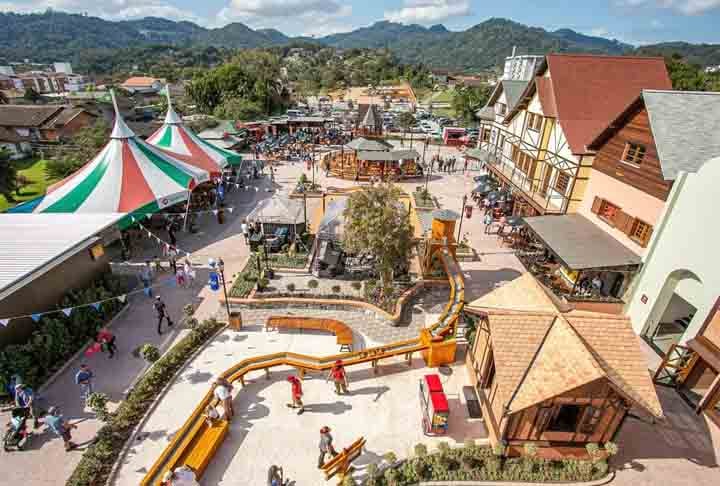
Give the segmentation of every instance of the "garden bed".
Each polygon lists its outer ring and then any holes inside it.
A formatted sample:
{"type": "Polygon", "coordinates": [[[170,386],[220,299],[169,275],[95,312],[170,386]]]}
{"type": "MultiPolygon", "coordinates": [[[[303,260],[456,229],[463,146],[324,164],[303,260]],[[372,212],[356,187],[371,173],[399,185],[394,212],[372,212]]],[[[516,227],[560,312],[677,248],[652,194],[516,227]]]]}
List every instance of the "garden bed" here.
{"type": "Polygon", "coordinates": [[[365,486],[409,486],[425,481],[503,481],[526,482],[582,482],[596,480],[606,477],[609,469],[606,458],[608,454],[617,452],[614,444],[607,443],[604,450],[593,444],[588,446],[589,459],[584,460],[578,459],[550,460],[538,457],[538,449],[533,446],[526,447],[524,456],[508,458],[501,455],[499,450],[483,446],[477,446],[469,440],[463,448],[450,448],[447,443],[441,443],[436,453],[428,454],[425,446],[421,444],[415,445],[415,456],[392,467],[386,467],[382,474],[376,467],[369,467],[365,486]]]}
{"type": "Polygon", "coordinates": [[[416,208],[422,210],[433,210],[439,207],[437,203],[430,193],[423,190],[413,192],[412,195],[416,208]]]}
{"type": "Polygon", "coordinates": [[[112,470],[113,466],[131,435],[159,394],[175,374],[195,352],[224,325],[214,320],[207,320],[193,329],[181,340],[159,359],[136,384],[129,393],[126,400],[122,402],[116,411],[109,415],[107,422],[98,432],[94,443],[86,450],[80,462],[67,482],[65,486],[90,486],[104,484],[112,470]]]}

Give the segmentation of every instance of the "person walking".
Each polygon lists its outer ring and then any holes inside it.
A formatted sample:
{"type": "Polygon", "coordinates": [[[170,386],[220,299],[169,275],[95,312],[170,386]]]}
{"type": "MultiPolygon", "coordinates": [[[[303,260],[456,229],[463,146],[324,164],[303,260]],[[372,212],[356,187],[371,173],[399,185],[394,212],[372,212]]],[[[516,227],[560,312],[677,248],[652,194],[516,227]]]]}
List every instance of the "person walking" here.
{"type": "Polygon", "coordinates": [[[302,401],[302,385],[298,377],[293,375],[288,376],[287,380],[291,385],[291,391],[292,403],[287,404],[288,407],[293,408],[299,408],[297,415],[301,415],[304,411],[304,405],[302,401]]]}
{"type": "Polygon", "coordinates": [[[333,457],[337,456],[338,454],[333,445],[333,438],[330,433],[331,429],[327,426],[323,426],[320,430],[319,452],[318,463],[318,468],[322,468],[325,462],[325,458],[326,454],[330,454],[333,457]]]}
{"type": "Polygon", "coordinates": [[[340,394],[348,394],[348,384],[346,372],[342,360],[336,360],[328,375],[327,380],[332,379],[335,386],[335,393],[339,395],[340,394]]]}
{"type": "Polygon", "coordinates": [[[189,260],[190,259],[185,259],[183,267],[184,267],[185,276],[187,281],[187,285],[190,289],[194,286],[194,282],[196,277],[196,272],[189,260]]]}
{"type": "Polygon", "coordinates": [[[117,351],[116,342],[116,338],[109,330],[105,329],[101,329],[96,337],[95,341],[101,344],[102,351],[107,351],[109,354],[109,359],[112,359],[117,351]]]}
{"type": "Polygon", "coordinates": [[[176,245],[176,237],[174,229],[174,220],[170,219],[167,223],[166,226],[166,230],[168,234],[169,240],[171,245],[174,246],[176,245]]]}
{"type": "Polygon", "coordinates": [[[75,376],[75,383],[80,386],[81,394],[81,399],[86,400],[93,391],[93,383],[94,375],[87,364],[81,364],[79,370],[75,376]]]}
{"type": "Polygon", "coordinates": [[[215,387],[213,391],[214,396],[222,403],[225,414],[225,418],[229,421],[233,418],[234,414],[231,391],[233,386],[226,380],[224,378],[218,377],[215,381],[215,387]]]}
{"type": "Polygon", "coordinates": [[[243,220],[242,225],[241,223],[241,228],[243,235],[245,243],[248,244],[249,242],[249,233],[248,226],[246,220],[243,220]]]}
{"type": "Polygon", "coordinates": [[[172,274],[175,275],[177,274],[177,256],[178,254],[176,249],[174,246],[170,246],[167,253],[168,259],[172,274]]]}
{"type": "Polygon", "coordinates": [[[164,318],[167,320],[167,327],[174,326],[172,321],[167,313],[166,305],[165,304],[159,295],[155,299],[155,301],[153,305],[156,312],[158,318],[157,331],[160,336],[162,332],[161,326],[164,318]]]}
{"type": "Polygon", "coordinates": [[[146,295],[152,298],[152,270],[150,261],[148,259],[143,266],[140,271],[140,276],[139,276],[145,290],[146,295]]]}
{"type": "Polygon", "coordinates": [[[44,424],[51,429],[55,434],[63,439],[65,450],[67,452],[77,447],[75,443],[72,442],[71,432],[70,431],[77,427],[64,419],[58,407],[54,406],[48,410],[48,414],[43,419],[44,424]]]}
{"type": "Polygon", "coordinates": [[[484,216],[484,218],[483,222],[485,226],[484,233],[486,234],[490,234],[490,230],[493,222],[493,218],[491,212],[486,212],[484,216]]]}
{"type": "Polygon", "coordinates": [[[21,383],[15,384],[15,403],[16,407],[25,409],[28,411],[27,416],[32,417],[34,421],[34,428],[38,428],[39,424],[38,413],[33,390],[29,387],[21,383]]]}

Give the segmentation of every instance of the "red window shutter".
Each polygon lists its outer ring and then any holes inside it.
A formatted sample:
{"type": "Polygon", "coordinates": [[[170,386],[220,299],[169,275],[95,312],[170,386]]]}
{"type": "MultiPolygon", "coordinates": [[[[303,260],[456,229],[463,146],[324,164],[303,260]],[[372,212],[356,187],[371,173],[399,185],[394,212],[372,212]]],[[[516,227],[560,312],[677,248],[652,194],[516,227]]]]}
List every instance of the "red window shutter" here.
{"type": "Polygon", "coordinates": [[[654,227],[650,227],[642,241],[641,240],[640,246],[644,248],[648,245],[652,235],[654,227]]]}
{"type": "Polygon", "coordinates": [[[599,212],[603,199],[599,197],[596,196],[593,201],[592,207],[591,208],[591,212],[595,214],[599,212]]]}
{"type": "Polygon", "coordinates": [[[613,222],[615,227],[619,230],[628,235],[630,235],[632,231],[633,224],[636,219],[621,210],[618,210],[613,222]]]}

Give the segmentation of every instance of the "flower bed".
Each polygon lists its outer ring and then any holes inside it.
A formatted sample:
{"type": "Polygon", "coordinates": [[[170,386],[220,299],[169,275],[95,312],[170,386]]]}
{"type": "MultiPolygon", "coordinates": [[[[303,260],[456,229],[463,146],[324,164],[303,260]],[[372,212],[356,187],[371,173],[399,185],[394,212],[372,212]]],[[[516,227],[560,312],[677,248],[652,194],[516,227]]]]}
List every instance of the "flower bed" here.
{"type": "Polygon", "coordinates": [[[533,446],[526,447],[526,454],[522,457],[507,458],[490,448],[477,446],[469,440],[463,448],[450,448],[447,443],[440,443],[438,452],[429,455],[425,446],[419,443],[415,448],[415,456],[394,467],[387,468],[381,475],[376,467],[370,469],[365,486],[399,486],[414,485],[421,481],[485,481],[548,482],[577,482],[595,480],[605,477],[608,472],[607,455],[616,452],[616,445],[608,443],[603,453],[589,454],[594,459],[582,460],[574,459],[548,460],[537,457],[537,449],[533,446]]]}
{"type": "Polygon", "coordinates": [[[432,210],[437,208],[438,206],[431,194],[423,189],[424,190],[412,192],[412,194],[415,204],[418,209],[428,209],[432,210]]]}
{"type": "MultiPolygon", "coordinates": [[[[124,305],[114,299],[103,303],[98,311],[91,306],[76,308],[68,317],[59,312],[44,316],[37,324],[38,328],[25,344],[14,344],[6,346],[0,353],[0,384],[4,390],[12,375],[19,375],[25,383],[34,388],[38,387],[91,339],[95,337],[99,329],[106,325],[124,305]]],[[[107,299],[127,291],[125,280],[108,274],[103,278],[96,281],[87,289],[69,292],[57,307],[66,308],[107,299]]]]}
{"type": "Polygon", "coordinates": [[[193,329],[154,364],[133,388],[115,412],[109,415],[107,422],[98,432],[95,442],[86,450],[80,462],[67,482],[65,486],[88,486],[104,484],[125,444],[131,435],[133,430],[141,420],[158,395],[177,372],[194,353],[201,346],[224,325],[214,320],[206,320],[193,329]]]}

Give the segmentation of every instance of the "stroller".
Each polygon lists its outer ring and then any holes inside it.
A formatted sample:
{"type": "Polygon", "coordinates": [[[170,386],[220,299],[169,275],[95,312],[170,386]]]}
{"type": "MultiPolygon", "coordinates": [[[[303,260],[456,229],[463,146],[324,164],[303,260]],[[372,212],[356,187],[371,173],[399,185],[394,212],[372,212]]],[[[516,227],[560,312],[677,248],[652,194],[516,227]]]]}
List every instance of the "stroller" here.
{"type": "Polygon", "coordinates": [[[27,429],[28,410],[25,408],[13,408],[11,416],[11,420],[7,425],[7,429],[3,441],[3,447],[6,452],[10,452],[14,449],[20,451],[26,447],[33,433],[27,429]]]}

